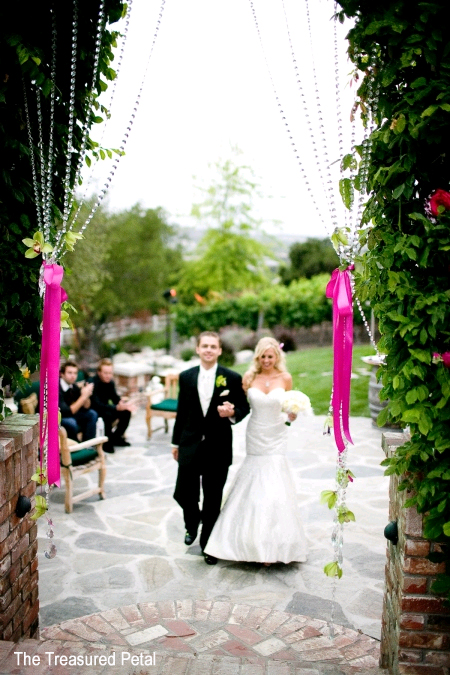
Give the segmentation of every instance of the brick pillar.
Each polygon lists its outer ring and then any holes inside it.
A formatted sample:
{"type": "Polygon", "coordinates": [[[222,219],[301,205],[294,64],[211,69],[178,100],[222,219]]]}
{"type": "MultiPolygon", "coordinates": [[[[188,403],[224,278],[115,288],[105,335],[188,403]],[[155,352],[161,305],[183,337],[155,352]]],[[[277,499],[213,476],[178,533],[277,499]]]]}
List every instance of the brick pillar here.
{"type": "Polygon", "coordinates": [[[22,518],[16,517],[15,510],[19,495],[30,497],[33,507],[36,483],[30,479],[37,467],[38,455],[38,415],[15,414],[0,423],[0,640],[10,640],[16,642],[21,638],[38,637],[38,614],[39,610],[38,589],[37,523],[29,518],[31,511],[22,518]]]}
{"type": "MultiPolygon", "coordinates": [[[[405,491],[398,492],[399,476],[390,476],[390,495],[389,520],[398,522],[398,541],[397,545],[387,542],[386,584],[383,607],[381,646],[381,666],[387,668],[395,675],[447,675],[450,664],[450,610],[444,606],[444,598],[433,594],[430,589],[436,575],[446,570],[444,565],[432,563],[427,559],[428,553],[439,549],[438,544],[423,538],[422,517],[414,508],[404,508],[404,504],[410,495],[405,491]]],[[[384,433],[382,447],[389,458],[398,447],[408,440],[405,434],[384,433]]]]}

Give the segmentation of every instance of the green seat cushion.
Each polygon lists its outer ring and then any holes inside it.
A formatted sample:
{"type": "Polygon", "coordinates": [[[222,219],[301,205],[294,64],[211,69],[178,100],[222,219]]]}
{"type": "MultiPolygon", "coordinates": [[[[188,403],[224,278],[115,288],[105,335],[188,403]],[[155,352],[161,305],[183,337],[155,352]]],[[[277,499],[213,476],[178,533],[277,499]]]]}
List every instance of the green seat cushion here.
{"type": "Polygon", "coordinates": [[[35,393],[39,400],[40,386],[39,380],[35,382],[28,382],[21,391],[19,388],[14,395],[14,399],[17,403],[23,398],[27,398],[33,393],[35,393]]]}
{"type": "Polygon", "coordinates": [[[73,466],[77,466],[85,464],[94,459],[98,456],[97,451],[93,448],[88,448],[77,451],[71,452],[71,458],[73,466]]]}
{"type": "Polygon", "coordinates": [[[161,402],[156,404],[150,405],[152,410],[177,413],[177,399],[166,399],[161,402]]]}

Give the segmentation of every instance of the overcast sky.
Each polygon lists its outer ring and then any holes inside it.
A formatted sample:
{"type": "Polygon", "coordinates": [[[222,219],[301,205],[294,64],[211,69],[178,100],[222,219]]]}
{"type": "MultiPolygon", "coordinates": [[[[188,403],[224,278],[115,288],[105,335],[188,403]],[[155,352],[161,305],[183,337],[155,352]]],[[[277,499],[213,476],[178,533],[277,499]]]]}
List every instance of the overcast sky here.
{"type": "MultiPolygon", "coordinates": [[[[187,225],[194,222],[189,216],[191,205],[202,198],[195,186],[210,184],[212,164],[232,156],[232,146],[238,146],[242,152],[239,161],[252,167],[260,183],[263,199],[255,199],[255,215],[260,215],[268,232],[325,237],[331,228],[311,143],[315,139],[322,162],[323,154],[312,74],[314,63],[320,88],[319,98],[324,114],[324,125],[329,164],[338,159],[333,24],[333,3],[328,0],[310,0],[312,45],[309,39],[305,0],[284,0],[299,75],[308,104],[313,132],[308,129],[291,56],[282,0],[253,0],[263,45],[282,107],[293,136],[291,141],[279,110],[259,39],[249,0],[166,0],[158,35],[149,65],[139,108],[126,149],[126,156],[121,159],[108,198],[109,209],[125,209],[138,202],[149,208],[163,206],[169,214],[171,222],[187,225]],[[305,172],[301,170],[290,145],[296,142],[305,172]],[[311,194],[305,188],[305,174],[311,184],[311,194]]],[[[129,34],[112,110],[112,122],[107,128],[103,143],[106,147],[119,147],[143,77],[160,9],[160,0],[133,0],[129,34]]],[[[339,72],[343,89],[342,110],[345,153],[350,147],[350,111],[355,91],[349,86],[351,66],[347,59],[345,36],[350,26],[338,26],[339,72]]],[[[337,188],[338,164],[333,164],[336,201],[340,203],[337,188]]],[[[105,174],[104,165],[96,175],[105,174]]]]}

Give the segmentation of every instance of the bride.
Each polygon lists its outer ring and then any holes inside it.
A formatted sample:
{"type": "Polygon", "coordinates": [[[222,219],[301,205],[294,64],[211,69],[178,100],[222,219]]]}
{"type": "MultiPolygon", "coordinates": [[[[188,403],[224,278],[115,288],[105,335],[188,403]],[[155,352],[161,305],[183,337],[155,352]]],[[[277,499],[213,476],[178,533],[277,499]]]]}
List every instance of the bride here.
{"type": "MultiPolygon", "coordinates": [[[[306,543],[297,502],[297,496],[286,454],[288,427],[285,423],[286,418],[281,409],[285,392],[292,389],[292,377],[286,370],[283,352],[274,338],[264,337],[257,343],[251,367],[243,377],[243,386],[252,409],[246,432],[246,458],[238,471],[233,485],[208,541],[205,551],[208,555],[227,560],[263,563],[267,566],[276,562],[288,563],[294,561],[306,561],[306,543]]],[[[289,414],[289,420],[294,421],[297,415],[289,414]]]]}

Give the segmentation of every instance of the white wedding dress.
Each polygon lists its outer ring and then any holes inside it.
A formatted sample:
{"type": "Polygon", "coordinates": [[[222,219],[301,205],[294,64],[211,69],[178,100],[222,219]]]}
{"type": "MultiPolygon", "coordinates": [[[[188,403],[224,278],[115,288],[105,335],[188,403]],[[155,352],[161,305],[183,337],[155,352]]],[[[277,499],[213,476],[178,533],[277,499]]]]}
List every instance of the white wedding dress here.
{"type": "Polygon", "coordinates": [[[238,471],[233,485],[208,541],[205,552],[220,559],[239,561],[273,563],[278,562],[305,561],[307,547],[298,505],[298,499],[286,454],[288,427],[285,423],[286,418],[281,411],[282,401],[286,392],[281,387],[274,389],[267,394],[254,387],[249,387],[248,394],[251,411],[246,434],[246,458],[238,471]]]}

